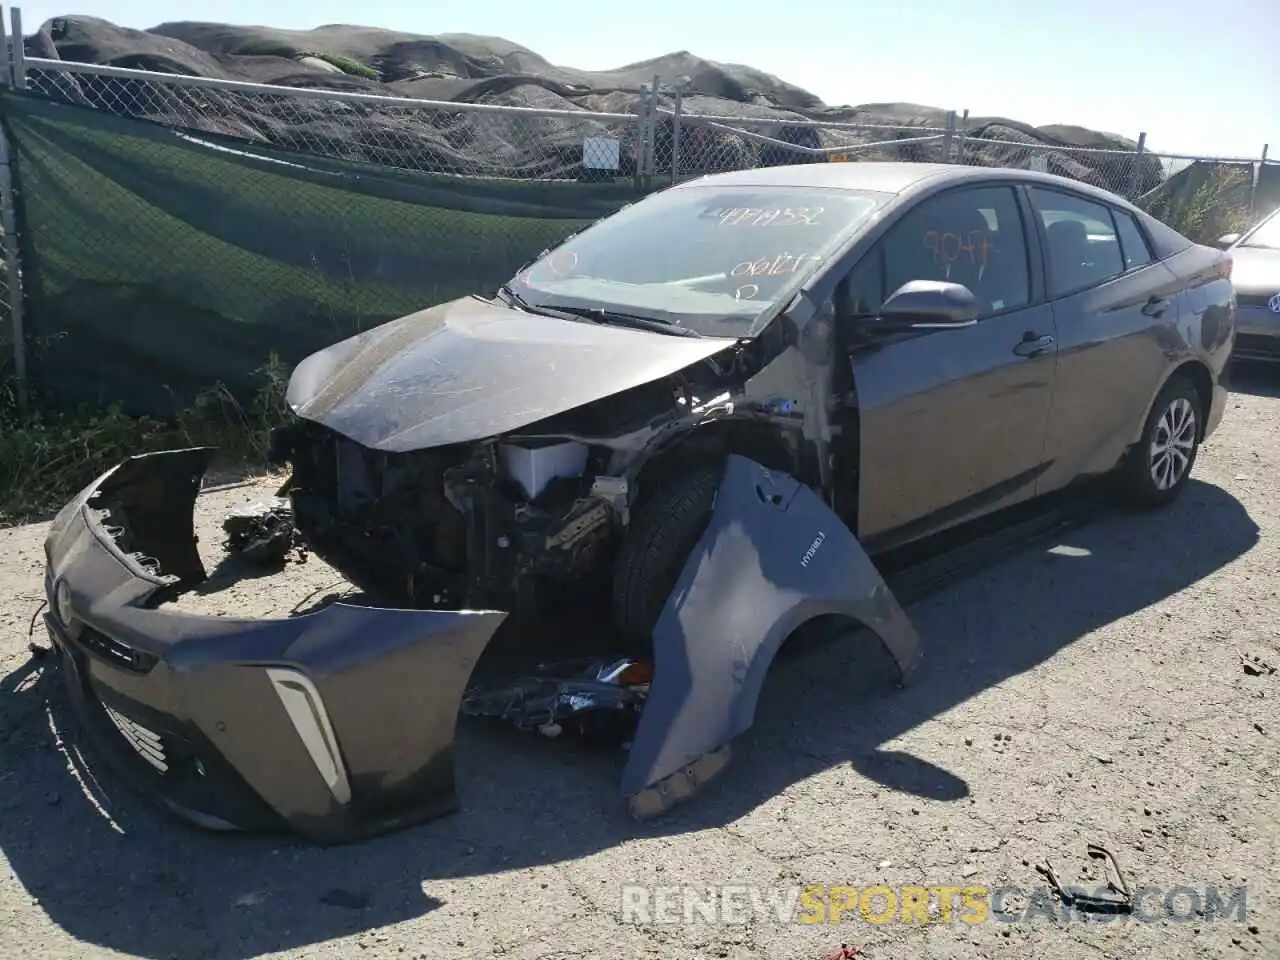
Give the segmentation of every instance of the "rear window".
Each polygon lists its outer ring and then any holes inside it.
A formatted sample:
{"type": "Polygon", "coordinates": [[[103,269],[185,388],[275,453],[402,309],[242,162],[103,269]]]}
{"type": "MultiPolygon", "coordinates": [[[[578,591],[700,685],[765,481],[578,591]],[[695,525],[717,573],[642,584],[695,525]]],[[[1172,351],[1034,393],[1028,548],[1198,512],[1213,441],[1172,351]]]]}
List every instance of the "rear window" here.
{"type": "Polygon", "coordinates": [[[1144,229],[1150,241],[1151,248],[1156,260],[1165,260],[1191,247],[1193,242],[1162,221],[1139,210],[1135,216],[1144,229]]]}

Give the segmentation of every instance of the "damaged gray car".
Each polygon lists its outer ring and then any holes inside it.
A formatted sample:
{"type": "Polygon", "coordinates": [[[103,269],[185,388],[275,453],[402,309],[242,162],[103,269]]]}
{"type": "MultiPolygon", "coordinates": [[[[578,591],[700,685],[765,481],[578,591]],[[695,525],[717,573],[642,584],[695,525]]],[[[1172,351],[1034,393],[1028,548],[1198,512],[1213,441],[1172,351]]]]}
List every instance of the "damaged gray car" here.
{"type": "Polygon", "coordinates": [[[917,636],[878,568],[882,557],[1105,474],[1141,505],[1167,505],[1186,486],[1200,443],[1221,421],[1226,393],[1219,379],[1235,336],[1229,257],[1188,240],[1115,195],[1041,173],[925,164],[854,163],[780,167],[703,177],[647,197],[546,251],[493,295],[463,298],[388,323],[310,356],[294,370],[287,397],[297,419],[275,435],[275,458],[292,469],[285,491],[300,540],[362,590],[362,598],[275,620],[235,620],[182,614],[167,601],[204,579],[190,517],[210,451],[188,450],[133,458],[96,481],[58,515],[48,537],[48,623],[84,718],[134,781],[185,817],[213,828],[285,826],[320,842],[338,842],[437,816],[457,807],[452,750],[459,705],[551,730],[565,718],[557,705],[613,688],[609,706],[635,719],[621,789],[636,816],[657,815],[724,768],[731,741],[749,727],[765,676],[782,643],[808,624],[870,629],[905,678],[919,659],[917,636]],[[471,674],[496,633],[586,607],[603,610],[597,662],[525,678],[524,686],[476,685],[471,674]]]}

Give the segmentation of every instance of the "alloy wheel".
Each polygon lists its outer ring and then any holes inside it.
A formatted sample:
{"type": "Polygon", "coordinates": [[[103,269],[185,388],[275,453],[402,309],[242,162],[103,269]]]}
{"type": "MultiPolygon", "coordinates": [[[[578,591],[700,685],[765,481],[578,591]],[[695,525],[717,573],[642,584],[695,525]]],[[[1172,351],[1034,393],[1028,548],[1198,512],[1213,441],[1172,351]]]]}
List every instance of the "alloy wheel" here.
{"type": "Polygon", "coordinates": [[[1153,433],[1150,446],[1150,470],[1152,479],[1158,491],[1166,491],[1177,485],[1189,470],[1197,438],[1196,414],[1190,401],[1183,397],[1178,397],[1169,404],[1160,418],[1153,433]]]}

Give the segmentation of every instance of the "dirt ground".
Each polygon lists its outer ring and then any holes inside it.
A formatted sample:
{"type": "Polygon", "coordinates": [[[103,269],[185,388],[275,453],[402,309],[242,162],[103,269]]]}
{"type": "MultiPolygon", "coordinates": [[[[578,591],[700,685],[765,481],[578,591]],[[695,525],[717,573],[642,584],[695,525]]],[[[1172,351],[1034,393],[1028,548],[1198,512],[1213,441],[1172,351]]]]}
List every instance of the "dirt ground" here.
{"type": "MultiPolygon", "coordinates": [[[[910,608],[926,649],[919,675],[901,691],[869,679],[855,652],[823,649],[775,668],[753,729],[741,742],[732,767],[697,800],[650,824],[629,821],[615,790],[622,757],[463,724],[459,736],[460,814],[374,842],[324,851],[279,838],[214,835],[183,827],[143,803],[84,755],[50,679],[27,659],[28,627],[41,599],[42,524],[0,532],[0,954],[7,958],[211,958],[284,957],[449,958],[708,957],[815,960],[843,941],[876,958],[1279,957],[1280,676],[1243,670],[1241,652],[1280,665],[1280,371],[1242,372],[1222,429],[1205,447],[1192,485],[1174,508],[1151,515],[1106,514],[1057,542],[1041,543],[910,608]],[[871,922],[853,908],[839,925],[780,922],[765,909],[718,923],[638,923],[620,913],[623,884],[727,884],[783,890],[801,885],[1019,887],[981,923],[935,913],[933,922],[871,922]],[[1098,885],[1098,873],[1084,874],[1087,843],[1101,843],[1116,855],[1132,888],[1150,888],[1139,919],[1064,920],[1027,908],[1050,903],[1034,865],[1050,857],[1065,882],[1098,885]],[[1211,897],[1227,901],[1244,886],[1247,916],[1213,917],[1211,897]]],[[[314,560],[289,579],[249,581],[190,601],[212,613],[278,614],[339,579],[314,560]]],[[[261,485],[208,494],[197,505],[209,543],[224,511],[270,492],[261,485]]]]}

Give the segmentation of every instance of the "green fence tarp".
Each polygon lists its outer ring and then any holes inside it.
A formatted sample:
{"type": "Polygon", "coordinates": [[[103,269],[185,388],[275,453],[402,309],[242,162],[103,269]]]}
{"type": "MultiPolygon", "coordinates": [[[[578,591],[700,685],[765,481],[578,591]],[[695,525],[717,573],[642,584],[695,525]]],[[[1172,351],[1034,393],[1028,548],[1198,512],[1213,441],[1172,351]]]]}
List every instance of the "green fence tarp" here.
{"type": "Polygon", "coordinates": [[[201,390],[220,382],[242,398],[251,395],[271,354],[290,365],[329,343],[418,309],[474,292],[489,294],[538,252],[636,198],[629,183],[525,182],[430,176],[267,148],[244,141],[180,131],[7,91],[0,102],[13,150],[31,376],[36,396],[51,409],[119,403],[128,412],[167,416],[188,405],[201,390]]]}

